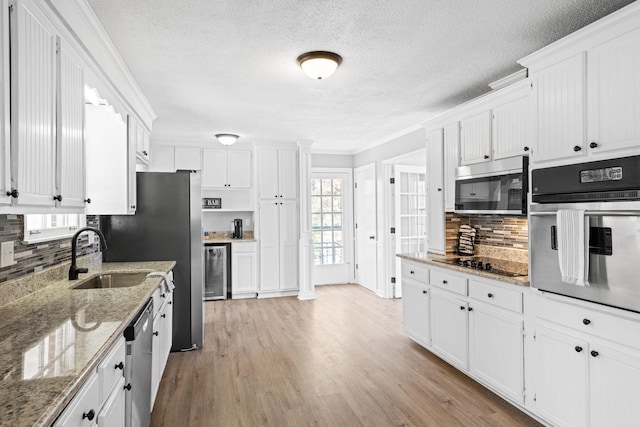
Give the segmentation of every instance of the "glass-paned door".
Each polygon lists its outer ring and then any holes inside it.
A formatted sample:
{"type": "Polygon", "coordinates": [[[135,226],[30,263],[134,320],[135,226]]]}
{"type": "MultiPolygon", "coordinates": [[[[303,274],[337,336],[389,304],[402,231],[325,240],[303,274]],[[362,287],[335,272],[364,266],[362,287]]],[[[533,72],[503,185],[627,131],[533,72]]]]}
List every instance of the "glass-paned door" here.
{"type": "Polygon", "coordinates": [[[348,269],[350,226],[348,203],[351,203],[350,188],[350,176],[345,173],[313,173],[311,181],[311,215],[313,250],[314,276],[314,283],[344,283],[349,281],[348,269]]]}

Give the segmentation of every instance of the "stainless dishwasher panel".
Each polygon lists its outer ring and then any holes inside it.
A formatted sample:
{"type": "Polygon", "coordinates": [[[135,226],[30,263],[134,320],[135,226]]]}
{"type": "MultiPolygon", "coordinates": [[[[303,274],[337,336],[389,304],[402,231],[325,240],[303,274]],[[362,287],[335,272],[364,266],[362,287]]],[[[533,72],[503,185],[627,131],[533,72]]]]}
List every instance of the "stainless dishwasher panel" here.
{"type": "Polygon", "coordinates": [[[204,300],[222,300],[227,298],[227,292],[230,276],[230,253],[231,245],[228,243],[220,243],[216,244],[207,244],[205,247],[205,279],[204,300]]]}
{"type": "Polygon", "coordinates": [[[140,312],[134,321],[125,329],[126,347],[125,388],[127,389],[125,403],[125,427],[148,427],[150,423],[151,399],[152,353],[153,323],[153,300],[151,299],[140,312]]]}

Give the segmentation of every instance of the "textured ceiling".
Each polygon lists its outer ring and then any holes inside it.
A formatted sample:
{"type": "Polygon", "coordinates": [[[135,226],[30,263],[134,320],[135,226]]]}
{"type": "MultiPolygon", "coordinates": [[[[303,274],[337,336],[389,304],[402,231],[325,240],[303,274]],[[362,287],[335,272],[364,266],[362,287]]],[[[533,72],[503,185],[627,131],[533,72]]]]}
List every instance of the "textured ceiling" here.
{"type": "Polygon", "coordinates": [[[153,125],[152,140],[180,144],[209,143],[216,132],[238,133],[245,142],[284,142],[311,140],[315,152],[354,153],[386,141],[415,127],[431,116],[489,91],[487,84],[518,70],[518,59],[632,2],[628,0],[353,0],[346,1],[258,0],[247,1],[229,0],[87,0],[158,115],[153,125]],[[337,72],[327,80],[313,81],[296,66],[297,55],[312,50],[329,50],[341,54],[344,60],[337,72]]]}

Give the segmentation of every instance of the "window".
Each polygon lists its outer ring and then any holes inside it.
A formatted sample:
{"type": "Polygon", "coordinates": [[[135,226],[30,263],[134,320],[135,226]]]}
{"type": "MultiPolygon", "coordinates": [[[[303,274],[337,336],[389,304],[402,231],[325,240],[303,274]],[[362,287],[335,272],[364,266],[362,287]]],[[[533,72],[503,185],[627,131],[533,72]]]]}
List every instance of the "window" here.
{"type": "Polygon", "coordinates": [[[399,221],[399,230],[397,230],[397,237],[399,240],[399,252],[404,253],[425,252],[427,247],[426,230],[426,174],[422,172],[416,172],[398,167],[399,183],[398,193],[399,201],[398,210],[396,214],[399,221]]]}
{"type": "Polygon", "coordinates": [[[311,184],[312,240],[313,238],[314,265],[343,264],[345,255],[344,250],[343,203],[343,179],[329,178],[313,178],[311,184]]]}
{"type": "Polygon", "coordinates": [[[76,230],[86,225],[86,219],[85,215],[77,214],[29,214],[24,216],[24,243],[35,243],[44,241],[60,239],[72,237],[76,230]]]}

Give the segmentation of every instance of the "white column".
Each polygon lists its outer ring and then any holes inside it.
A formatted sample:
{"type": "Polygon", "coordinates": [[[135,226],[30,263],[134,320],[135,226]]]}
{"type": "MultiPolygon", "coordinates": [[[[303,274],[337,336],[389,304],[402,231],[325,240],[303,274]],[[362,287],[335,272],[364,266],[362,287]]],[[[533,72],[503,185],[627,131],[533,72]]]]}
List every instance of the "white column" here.
{"type": "Polygon", "coordinates": [[[311,141],[298,141],[299,149],[299,178],[300,228],[299,253],[299,293],[298,298],[302,300],[315,299],[315,290],[312,277],[313,261],[313,249],[311,227],[311,200],[310,196],[311,174],[311,141]]]}

